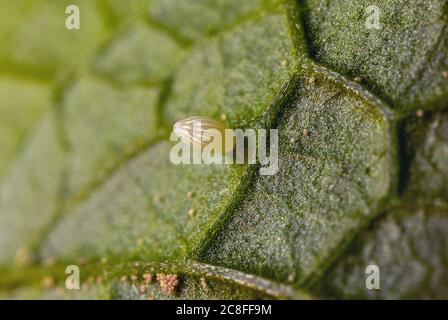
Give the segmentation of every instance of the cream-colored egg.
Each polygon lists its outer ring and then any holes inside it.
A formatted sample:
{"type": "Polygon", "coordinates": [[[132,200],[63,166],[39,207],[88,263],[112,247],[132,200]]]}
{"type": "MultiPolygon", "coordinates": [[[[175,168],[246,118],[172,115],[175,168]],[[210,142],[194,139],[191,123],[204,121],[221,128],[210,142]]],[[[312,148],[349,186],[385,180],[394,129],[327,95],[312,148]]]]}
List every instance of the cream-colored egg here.
{"type": "Polygon", "coordinates": [[[233,138],[231,143],[225,143],[225,132],[226,128],[224,124],[218,121],[211,118],[199,116],[195,116],[183,119],[176,122],[173,127],[174,133],[185,141],[194,145],[194,146],[202,148],[210,142],[210,138],[213,136],[210,129],[214,129],[218,131],[221,135],[222,139],[222,152],[226,153],[232,150],[234,145],[233,138]]]}

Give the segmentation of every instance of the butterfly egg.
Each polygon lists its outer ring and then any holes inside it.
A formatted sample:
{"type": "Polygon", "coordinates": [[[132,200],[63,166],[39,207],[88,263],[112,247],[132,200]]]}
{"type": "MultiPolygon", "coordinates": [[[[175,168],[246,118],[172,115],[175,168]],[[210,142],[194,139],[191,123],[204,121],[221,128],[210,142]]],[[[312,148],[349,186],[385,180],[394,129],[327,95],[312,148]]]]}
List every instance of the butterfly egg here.
{"type": "Polygon", "coordinates": [[[177,121],[173,127],[174,133],[184,141],[194,145],[195,146],[201,148],[208,144],[219,134],[221,137],[222,148],[219,148],[222,153],[226,153],[232,150],[234,145],[234,139],[226,143],[226,128],[224,124],[211,118],[198,116],[194,116],[177,121]]]}

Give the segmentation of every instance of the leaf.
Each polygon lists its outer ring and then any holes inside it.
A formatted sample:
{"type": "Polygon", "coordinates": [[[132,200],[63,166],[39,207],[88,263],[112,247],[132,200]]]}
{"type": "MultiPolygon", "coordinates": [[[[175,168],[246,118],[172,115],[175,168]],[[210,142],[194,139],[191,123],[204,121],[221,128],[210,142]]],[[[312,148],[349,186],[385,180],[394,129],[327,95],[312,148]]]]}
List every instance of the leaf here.
{"type": "Polygon", "coordinates": [[[409,155],[414,157],[410,167],[410,175],[408,185],[408,194],[419,194],[419,196],[429,199],[439,198],[448,201],[448,180],[448,168],[446,165],[446,161],[448,154],[448,116],[446,111],[443,112],[430,114],[421,126],[423,130],[413,132],[410,130],[415,130],[415,121],[409,121],[406,124],[406,130],[409,136],[409,144],[415,143],[413,148],[418,150],[408,151],[409,155]]]}
{"type": "Polygon", "coordinates": [[[9,69],[11,73],[23,72],[34,74],[38,77],[47,78],[52,75],[68,73],[76,69],[80,70],[85,67],[95,54],[95,50],[108,39],[109,33],[103,21],[101,14],[97,9],[93,1],[81,0],[74,1],[64,0],[53,3],[43,0],[38,0],[31,3],[27,1],[12,1],[2,0],[2,14],[9,17],[1,19],[2,39],[2,47],[0,51],[0,58],[2,68],[9,69]],[[78,32],[69,32],[65,27],[65,10],[67,6],[74,4],[83,8],[82,27],[78,32]]]}
{"type": "Polygon", "coordinates": [[[214,38],[203,42],[193,49],[177,72],[175,76],[170,98],[167,103],[165,110],[165,118],[169,124],[180,118],[195,114],[214,116],[226,115],[232,125],[238,126],[259,123],[263,114],[279,92],[281,88],[289,79],[294,61],[293,48],[288,32],[285,14],[264,14],[246,21],[214,38]],[[264,38],[271,39],[268,43],[259,40],[264,38]],[[270,51],[269,55],[261,54],[270,51]]]}
{"type": "Polygon", "coordinates": [[[187,1],[181,2],[174,0],[166,1],[155,1],[151,9],[150,16],[156,21],[177,33],[181,37],[189,41],[194,41],[204,36],[212,34],[238,23],[238,22],[254,15],[264,9],[278,5],[282,1],[276,0],[248,0],[243,2],[235,0],[221,0],[215,1],[211,0],[197,1],[187,1]],[[196,19],[199,15],[202,19],[196,19]]]}
{"type": "Polygon", "coordinates": [[[201,261],[237,269],[284,281],[292,277],[301,283],[305,282],[335,255],[350,235],[367,221],[388,194],[391,187],[391,174],[394,170],[393,156],[389,153],[393,144],[387,113],[337,83],[331,76],[312,69],[302,71],[290,109],[285,110],[279,121],[279,172],[272,176],[258,176],[244,199],[222,224],[216,236],[198,257],[201,261]]]}
{"type": "MultiPolygon", "coordinates": [[[[57,259],[90,258],[108,254],[130,257],[136,254],[146,258],[158,259],[183,256],[201,240],[204,233],[232,198],[241,183],[240,178],[246,167],[176,167],[168,161],[170,145],[161,141],[165,122],[159,117],[159,108],[172,102],[163,100],[170,85],[155,67],[167,69],[166,54],[155,55],[147,72],[138,74],[148,62],[137,53],[141,50],[148,50],[151,46],[141,48],[141,41],[120,37],[111,40],[113,44],[102,50],[93,71],[84,73],[73,79],[69,79],[58,95],[56,116],[58,140],[65,155],[62,160],[55,157],[56,166],[63,165],[63,173],[49,175],[64,187],[51,193],[55,199],[45,201],[54,205],[49,208],[43,208],[39,226],[32,230],[27,230],[27,237],[18,229],[9,230],[4,239],[18,238],[15,246],[3,245],[1,250],[10,253],[4,256],[5,262],[10,261],[15,252],[19,252],[19,262],[40,261],[57,259]],[[121,45],[138,54],[130,65],[117,50],[121,45]],[[188,218],[189,209],[194,209],[194,217],[188,218]],[[186,196],[190,190],[196,195],[192,198],[186,196]],[[124,75],[122,70],[131,72],[131,76],[124,75]],[[144,79],[152,74],[157,78],[144,79]],[[198,186],[197,178],[203,182],[198,186]],[[117,203],[110,203],[113,197],[117,203]]],[[[271,15],[263,14],[202,42],[202,46],[212,47],[218,44],[217,58],[225,57],[228,64],[221,70],[227,74],[239,75],[248,70],[258,70],[257,87],[247,80],[253,101],[257,101],[257,113],[259,117],[272,101],[280,88],[288,78],[291,69],[281,65],[286,58],[293,62],[291,43],[284,39],[288,37],[285,17],[276,13],[271,15]],[[247,52],[219,52],[224,48],[239,45],[247,40],[247,52]],[[272,56],[260,56],[260,60],[250,58],[254,49],[269,50],[275,48],[272,56]],[[257,43],[266,31],[266,36],[279,39],[271,45],[266,42],[257,43]],[[255,33],[250,36],[252,28],[255,33]]],[[[163,32],[140,24],[133,24],[142,29],[142,35],[166,43],[169,51],[182,53],[184,49],[163,32]]],[[[34,214],[34,209],[19,207],[21,215],[2,215],[0,219],[11,219],[18,224],[34,214]]],[[[15,203],[18,198],[14,196],[15,185],[6,185],[2,188],[8,191],[2,204],[15,203]]],[[[174,81],[173,92],[177,90],[176,85],[189,81],[181,78],[174,81]]],[[[199,50],[193,47],[185,59],[191,59],[199,50]]],[[[225,92],[224,99],[234,98],[233,91],[225,92]]],[[[223,89],[235,90],[233,83],[223,85],[223,89]]],[[[37,180],[37,186],[47,183],[46,178],[37,180]]],[[[31,163],[32,168],[38,167],[39,163],[31,163]]],[[[130,29],[125,23],[122,30],[130,29]]]]}
{"type": "Polygon", "coordinates": [[[382,31],[365,29],[367,1],[269,0],[132,0],[78,0],[53,2],[1,1],[0,24],[0,167],[0,296],[9,298],[170,299],[335,298],[446,297],[444,244],[446,240],[446,111],[428,112],[447,107],[447,81],[446,4],[441,1],[378,1],[382,31]],[[169,160],[169,134],[175,120],[196,114],[222,120],[230,128],[277,128],[280,139],[279,172],[273,176],[260,176],[257,165],[216,165],[174,166],[169,160]],[[365,292],[364,264],[373,259],[389,271],[380,293],[365,292]],[[63,290],[68,263],[81,266],[83,290],[75,294],[63,290]],[[65,28],[65,7],[71,3],[81,7],[81,30],[70,31],[65,28]],[[143,282],[144,273],[172,275],[177,281],[175,290],[165,290],[161,281],[143,282]],[[408,278],[401,277],[411,264],[408,278]]]}
{"type": "Polygon", "coordinates": [[[240,169],[225,166],[191,165],[175,166],[169,160],[170,144],[161,141],[134,159],[130,160],[85,200],[67,212],[55,225],[48,235],[41,249],[44,258],[98,257],[109,254],[127,256],[135,253],[142,258],[164,259],[184,256],[186,251],[194,244],[203,232],[216,218],[222,209],[231,198],[239,183],[239,178],[244,171],[240,169]],[[193,192],[196,196],[189,198],[188,192],[193,192]],[[192,208],[195,214],[188,214],[192,208]]]}
{"type": "Polygon", "coordinates": [[[179,63],[182,56],[182,51],[177,43],[164,33],[141,22],[139,22],[119,34],[97,59],[96,66],[96,70],[101,74],[112,79],[125,83],[150,83],[164,80],[171,75],[175,66],[179,63]],[[154,44],[158,44],[158,49],[154,51],[154,44]]]}
{"type": "Polygon", "coordinates": [[[61,185],[63,152],[59,145],[55,131],[54,117],[49,112],[38,123],[26,145],[20,153],[20,158],[10,165],[8,172],[3,176],[0,191],[1,200],[0,205],[0,248],[1,252],[0,259],[0,264],[8,263],[14,258],[21,263],[28,263],[30,259],[28,249],[38,241],[40,234],[51,221],[56,209],[61,185]]]}
{"type": "MultiPolygon", "coordinates": [[[[135,299],[139,300],[172,299],[175,292],[175,299],[261,299],[284,298],[309,299],[311,297],[283,285],[279,285],[262,278],[236,271],[194,262],[150,263],[136,261],[131,264],[108,265],[108,271],[98,276],[87,275],[81,290],[65,290],[58,286],[59,279],[65,278],[64,270],[59,266],[52,266],[45,269],[36,268],[27,270],[31,275],[32,279],[38,279],[45,284],[44,288],[28,287],[21,287],[4,296],[16,299],[34,299],[38,298],[51,299],[135,299]],[[158,278],[167,276],[176,278],[171,286],[167,287],[158,282],[158,278]]],[[[18,286],[20,279],[17,270],[12,271],[8,270],[10,282],[2,283],[2,287],[18,286]]],[[[105,263],[91,264],[89,270],[105,268],[105,263]]],[[[0,290],[0,298],[3,294],[0,290]]]]}
{"type": "MultiPolygon", "coordinates": [[[[101,185],[91,197],[68,211],[50,232],[43,243],[42,254],[44,258],[83,256],[87,257],[108,254],[133,254],[137,251],[139,255],[156,259],[185,256],[197,243],[237,192],[244,167],[230,168],[226,166],[192,166],[177,167],[169,162],[170,145],[166,143],[151,144],[150,150],[121,166],[113,176],[101,185]],[[141,249],[136,246],[137,241],[149,244],[141,249]],[[193,199],[188,199],[187,192],[194,192],[197,196],[193,199]],[[191,209],[195,216],[190,219],[188,213],[191,209]]],[[[89,83],[80,87],[72,88],[67,95],[68,105],[64,108],[69,148],[68,190],[77,189],[78,185],[82,186],[83,176],[93,178],[108,167],[106,160],[114,163],[114,156],[104,146],[123,154],[122,144],[129,147],[130,143],[124,139],[129,129],[131,135],[150,137],[144,128],[151,125],[149,121],[155,110],[143,107],[149,100],[135,91],[128,95],[111,98],[110,92],[101,93],[101,88],[89,83]],[[125,104],[130,105],[125,109],[127,122],[123,123],[123,132],[118,131],[119,127],[113,127],[124,116],[116,112],[111,112],[111,102],[120,109],[125,104]],[[132,105],[148,113],[146,119],[140,113],[135,113],[135,121],[129,111],[132,105]],[[97,106],[93,114],[86,98],[94,95],[97,100],[93,103],[97,106]],[[105,128],[98,127],[99,117],[107,107],[109,116],[100,120],[105,128]],[[133,104],[131,98],[139,102],[133,104]]],[[[218,37],[205,42],[204,46],[214,48],[216,57],[227,60],[223,70],[229,80],[233,74],[239,77],[251,70],[257,70],[259,77],[247,81],[246,90],[241,90],[242,78],[238,90],[251,93],[240,97],[232,92],[236,89],[233,81],[222,85],[223,97],[214,100],[214,104],[226,105],[230,118],[237,110],[231,105],[242,106],[236,99],[256,102],[258,117],[274,98],[273,89],[279,89],[290,72],[280,64],[286,58],[292,59],[292,48],[288,53],[286,28],[279,23],[286,19],[278,14],[265,16],[242,24],[218,37]],[[254,52],[265,52],[269,47],[254,46],[263,34],[268,38],[276,34],[280,41],[272,43],[278,46],[269,58],[249,59],[254,52]],[[240,48],[240,52],[231,49],[235,42],[240,48]],[[246,47],[241,48],[241,42],[246,43],[246,47]],[[218,41],[219,47],[214,47],[218,41]]],[[[166,111],[175,110],[179,115],[185,108],[179,104],[178,88],[190,85],[192,70],[187,71],[189,78],[183,78],[182,67],[175,77],[171,95],[166,102],[166,111]]],[[[194,105],[205,108],[196,112],[205,113],[207,105],[198,99],[194,105]]],[[[204,95],[215,91],[216,87],[204,87],[204,95]]],[[[202,79],[202,74],[195,78],[195,84],[202,79]]],[[[194,47],[190,56],[195,57],[197,51],[194,47]]],[[[214,59],[214,55],[208,54],[207,58],[214,59]]],[[[193,64],[193,68],[202,67],[193,64]]],[[[183,103],[189,99],[180,99],[183,103]]]]}
{"type": "Polygon", "coordinates": [[[407,112],[422,108],[429,108],[433,105],[445,106],[448,79],[443,76],[443,71],[448,69],[448,47],[446,2],[442,0],[419,0],[407,1],[403,0],[383,1],[351,0],[341,3],[329,0],[303,0],[305,26],[310,43],[310,49],[312,56],[334,70],[352,78],[361,77],[365,85],[400,111],[407,112]],[[369,15],[365,9],[374,4],[379,10],[379,19],[382,30],[367,29],[365,24],[369,15]]]}
{"type": "Polygon", "coordinates": [[[362,238],[357,240],[355,248],[335,266],[323,282],[329,287],[326,292],[331,292],[333,296],[342,298],[397,299],[415,299],[419,298],[434,299],[445,299],[448,293],[446,285],[446,267],[447,263],[446,248],[447,235],[445,230],[448,226],[447,206],[440,204],[417,203],[405,204],[389,210],[384,218],[376,222],[372,229],[365,233],[362,238]],[[367,290],[365,285],[366,277],[366,268],[370,265],[377,265],[380,269],[381,290],[367,290]]]}
{"type": "Polygon", "coordinates": [[[51,91],[48,85],[15,79],[12,77],[5,76],[0,78],[0,99],[2,107],[0,111],[1,114],[0,119],[1,123],[0,128],[0,144],[2,151],[0,155],[0,174],[7,168],[8,164],[20,147],[27,133],[32,129],[35,122],[41,112],[48,110],[51,106],[51,91]]]}
{"type": "Polygon", "coordinates": [[[67,187],[69,193],[76,193],[84,187],[100,179],[125,157],[136,152],[157,137],[157,101],[159,92],[158,88],[146,88],[142,87],[120,88],[93,77],[81,77],[66,90],[61,106],[62,119],[68,151],[67,170],[67,187]]]}
{"type": "Polygon", "coordinates": [[[446,283],[447,255],[446,249],[448,218],[448,199],[446,191],[447,168],[446,163],[448,148],[448,119],[446,112],[431,114],[429,119],[409,119],[404,126],[408,134],[408,156],[412,158],[409,181],[402,202],[394,206],[356,241],[354,248],[331,269],[322,284],[328,291],[345,298],[355,297],[383,299],[414,299],[418,298],[437,299],[445,299],[448,294],[446,283]],[[380,268],[382,290],[367,290],[363,284],[365,277],[365,268],[372,263],[380,268]],[[422,127],[426,130],[415,131],[416,124],[422,127]]]}

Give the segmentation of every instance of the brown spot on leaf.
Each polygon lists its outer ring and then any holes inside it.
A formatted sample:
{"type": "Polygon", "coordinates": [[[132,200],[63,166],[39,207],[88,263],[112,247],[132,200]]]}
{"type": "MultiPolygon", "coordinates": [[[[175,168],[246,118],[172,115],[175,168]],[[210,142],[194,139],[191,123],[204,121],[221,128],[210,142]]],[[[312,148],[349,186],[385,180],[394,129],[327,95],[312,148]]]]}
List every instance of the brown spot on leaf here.
{"type": "Polygon", "coordinates": [[[157,274],[157,280],[159,281],[162,292],[166,294],[172,294],[175,290],[179,282],[178,283],[178,278],[176,274],[157,274]]]}

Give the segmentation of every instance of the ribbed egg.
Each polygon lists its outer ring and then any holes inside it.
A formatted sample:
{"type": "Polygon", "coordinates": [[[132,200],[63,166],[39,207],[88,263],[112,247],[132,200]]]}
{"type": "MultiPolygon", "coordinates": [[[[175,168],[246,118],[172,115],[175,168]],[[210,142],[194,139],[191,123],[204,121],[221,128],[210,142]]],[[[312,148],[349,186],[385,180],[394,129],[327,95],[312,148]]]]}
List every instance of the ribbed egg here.
{"type": "Polygon", "coordinates": [[[222,150],[225,154],[233,148],[233,143],[226,147],[225,140],[225,132],[226,128],[224,124],[218,121],[211,118],[200,116],[193,116],[178,121],[174,124],[173,129],[175,134],[180,137],[185,141],[194,145],[198,147],[202,147],[208,144],[212,136],[211,132],[206,130],[213,129],[218,130],[221,134],[223,146],[222,150]]]}

